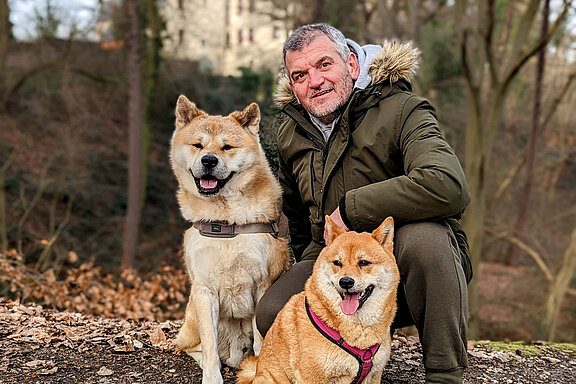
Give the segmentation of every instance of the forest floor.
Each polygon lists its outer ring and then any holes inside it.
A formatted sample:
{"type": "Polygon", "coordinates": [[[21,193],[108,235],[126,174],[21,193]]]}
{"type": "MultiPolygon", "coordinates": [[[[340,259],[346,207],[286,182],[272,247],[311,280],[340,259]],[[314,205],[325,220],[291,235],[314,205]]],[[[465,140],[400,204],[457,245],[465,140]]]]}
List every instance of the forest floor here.
{"type": "MultiPolygon", "coordinates": [[[[173,339],[182,322],[167,321],[163,322],[111,319],[69,312],[59,312],[32,305],[26,306],[4,299],[0,299],[0,383],[81,383],[85,384],[100,383],[182,383],[201,383],[201,371],[197,364],[173,344],[173,339]]],[[[521,343],[494,343],[485,342],[470,342],[468,350],[469,367],[465,373],[464,382],[472,384],[483,383],[535,383],[558,384],[576,383],[576,348],[575,344],[521,343]]],[[[424,383],[421,348],[417,336],[395,336],[391,358],[383,376],[382,383],[424,383]]],[[[223,373],[225,383],[235,383],[235,371],[224,366],[223,373]]]]}

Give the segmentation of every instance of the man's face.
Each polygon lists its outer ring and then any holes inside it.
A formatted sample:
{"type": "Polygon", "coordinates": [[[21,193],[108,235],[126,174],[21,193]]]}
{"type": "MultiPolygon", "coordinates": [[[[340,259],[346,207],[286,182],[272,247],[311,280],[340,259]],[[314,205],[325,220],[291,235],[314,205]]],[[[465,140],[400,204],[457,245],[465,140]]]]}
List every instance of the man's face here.
{"type": "Polygon", "coordinates": [[[321,119],[324,123],[330,123],[337,117],[339,109],[346,103],[353,90],[354,82],[359,77],[359,66],[356,56],[351,53],[345,63],[335,49],[332,41],[326,36],[321,36],[299,51],[286,52],[286,68],[288,72],[292,89],[299,103],[310,113],[314,116],[321,119]]]}

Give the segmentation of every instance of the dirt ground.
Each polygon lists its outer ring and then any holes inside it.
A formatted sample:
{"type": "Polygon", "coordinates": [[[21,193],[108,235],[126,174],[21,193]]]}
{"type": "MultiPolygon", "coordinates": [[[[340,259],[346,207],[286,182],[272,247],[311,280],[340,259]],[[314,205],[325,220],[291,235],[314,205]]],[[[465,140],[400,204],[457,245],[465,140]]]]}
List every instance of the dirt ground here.
{"type": "MultiPolygon", "coordinates": [[[[0,384],[25,383],[103,383],[135,384],[140,383],[201,383],[201,370],[193,360],[174,346],[173,340],[182,322],[138,322],[89,316],[74,313],[49,311],[36,306],[24,306],[0,298],[0,384]]],[[[511,344],[493,344],[485,343],[470,343],[468,354],[470,366],[465,374],[465,383],[534,383],[561,384],[576,383],[576,347],[571,344],[550,345],[546,344],[519,345],[511,344]],[[503,345],[508,351],[501,351],[503,345]]],[[[424,383],[421,348],[417,337],[395,335],[392,356],[381,383],[424,383]]],[[[226,383],[235,383],[235,371],[225,366],[223,372],[226,383]]]]}

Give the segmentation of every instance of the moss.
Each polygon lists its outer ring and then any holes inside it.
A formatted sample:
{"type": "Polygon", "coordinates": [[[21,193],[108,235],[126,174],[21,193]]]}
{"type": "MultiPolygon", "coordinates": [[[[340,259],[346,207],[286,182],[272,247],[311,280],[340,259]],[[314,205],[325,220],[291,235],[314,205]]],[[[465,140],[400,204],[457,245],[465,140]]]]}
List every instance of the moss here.
{"type": "Polygon", "coordinates": [[[565,352],[576,352],[576,344],[572,343],[549,343],[551,344],[546,344],[553,348],[565,352]]]}
{"type": "Polygon", "coordinates": [[[562,343],[540,342],[536,343],[520,341],[514,342],[481,341],[474,342],[474,346],[488,349],[492,351],[504,352],[524,356],[536,356],[540,355],[547,350],[556,350],[562,352],[576,352],[576,344],[570,343],[562,343]]]}
{"type": "Polygon", "coordinates": [[[536,356],[542,354],[542,349],[537,346],[530,343],[522,342],[502,342],[491,341],[487,342],[478,342],[474,344],[477,346],[490,349],[492,351],[496,351],[509,353],[524,356],[536,356]]]}

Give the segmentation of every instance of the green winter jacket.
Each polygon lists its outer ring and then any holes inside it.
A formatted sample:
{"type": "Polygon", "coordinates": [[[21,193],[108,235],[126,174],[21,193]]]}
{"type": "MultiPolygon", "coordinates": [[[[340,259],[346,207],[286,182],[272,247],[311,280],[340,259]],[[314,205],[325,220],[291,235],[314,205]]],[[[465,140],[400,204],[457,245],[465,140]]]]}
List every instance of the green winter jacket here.
{"type": "Polygon", "coordinates": [[[449,223],[455,231],[459,231],[458,220],[470,200],[463,170],[454,152],[442,137],[433,107],[424,99],[413,95],[409,81],[417,69],[419,53],[411,44],[385,43],[380,53],[371,62],[369,72],[372,82],[364,89],[355,89],[331,135],[328,142],[311,122],[307,113],[295,100],[286,79],[280,80],[275,100],[287,117],[279,128],[277,140],[279,155],[279,177],[283,190],[283,210],[289,221],[291,247],[297,260],[315,259],[324,245],[323,235],[325,215],[330,215],[339,205],[346,221],[355,231],[372,231],[388,216],[393,216],[396,225],[425,220],[443,220],[449,223]]]}

